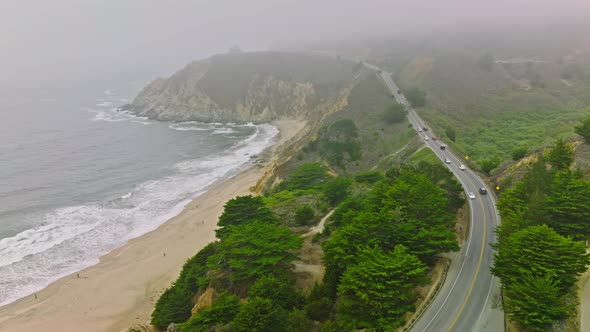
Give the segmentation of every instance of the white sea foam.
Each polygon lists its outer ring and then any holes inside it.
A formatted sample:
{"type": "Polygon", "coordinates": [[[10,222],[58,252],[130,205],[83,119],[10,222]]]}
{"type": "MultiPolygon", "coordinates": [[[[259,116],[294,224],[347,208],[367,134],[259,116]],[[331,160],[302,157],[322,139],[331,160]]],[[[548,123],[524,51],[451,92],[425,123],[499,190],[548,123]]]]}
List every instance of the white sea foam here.
{"type": "Polygon", "coordinates": [[[230,134],[236,132],[231,128],[218,128],[220,129],[216,129],[210,134],[230,134]]]}
{"type": "Polygon", "coordinates": [[[185,122],[178,122],[170,124],[169,128],[180,131],[210,131],[220,127],[225,126],[220,123],[207,123],[195,121],[187,121],[185,122]]]}
{"type": "Polygon", "coordinates": [[[104,110],[96,110],[88,109],[89,112],[95,113],[95,116],[90,120],[94,121],[117,122],[121,122],[125,121],[145,125],[150,125],[153,123],[146,117],[139,117],[135,115],[125,111],[118,111],[116,107],[104,110]]]}
{"type": "Polygon", "coordinates": [[[272,143],[278,132],[275,127],[268,125],[257,125],[255,132],[225,152],[205,158],[180,162],[175,165],[171,175],[139,184],[131,192],[107,202],[93,202],[76,206],[58,208],[43,216],[39,226],[22,232],[14,236],[0,240],[0,305],[6,304],[45,287],[52,281],[97,263],[100,256],[122,245],[133,238],[155,229],[162,223],[180,212],[190,199],[203,193],[208,186],[221,179],[234,175],[245,165],[251,161],[249,155],[260,153],[272,143]]]}
{"type": "Polygon", "coordinates": [[[108,107],[112,105],[113,103],[109,101],[102,101],[98,103],[97,102],[96,106],[103,107],[108,107]]]}

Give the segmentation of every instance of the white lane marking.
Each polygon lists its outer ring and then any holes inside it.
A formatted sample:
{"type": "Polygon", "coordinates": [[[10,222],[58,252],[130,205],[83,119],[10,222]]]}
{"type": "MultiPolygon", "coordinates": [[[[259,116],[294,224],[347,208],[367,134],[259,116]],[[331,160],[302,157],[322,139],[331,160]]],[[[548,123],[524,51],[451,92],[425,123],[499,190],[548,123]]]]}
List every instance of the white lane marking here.
{"type": "MultiPolygon", "coordinates": [[[[460,277],[466,262],[467,262],[467,259],[464,259],[458,274],[449,292],[433,317],[426,326],[423,331],[426,331],[433,322],[437,317],[440,312],[445,305],[453,291],[460,277]]],[[[470,232],[469,239],[466,250],[465,256],[466,258],[470,247],[471,242],[473,239],[472,235],[473,229],[473,222],[474,218],[473,213],[472,201],[469,201],[471,211],[470,232]]]]}
{"type": "MultiPolygon", "coordinates": [[[[438,315],[448,300],[456,285],[466,262],[472,239],[473,225],[474,218],[473,213],[473,205],[471,201],[469,201],[471,211],[470,230],[469,239],[462,264],[458,274],[450,290],[442,304],[437,311],[434,316],[423,330],[426,331],[438,315]]],[[[425,126],[419,122],[414,110],[410,109],[408,113],[410,122],[414,122],[414,124],[421,128],[425,126]]],[[[481,316],[485,310],[493,286],[494,278],[492,277],[484,305],[477,321],[481,320],[481,316]]],[[[433,142],[428,142],[427,146],[443,161],[446,155],[432,147],[433,142]]],[[[454,169],[451,169],[450,165],[446,165],[447,167],[463,185],[467,192],[467,187],[464,181],[462,181],[458,173],[456,173],[454,169]]],[[[389,83],[390,77],[385,78],[383,74],[382,77],[394,95],[395,96],[396,92],[394,92],[389,83]]],[[[460,163],[463,162],[450,151],[447,151],[451,158],[460,163]]],[[[473,182],[470,175],[473,171],[469,170],[467,177],[469,182],[473,182]]],[[[496,221],[496,225],[500,225],[496,213],[494,213],[494,218],[496,221]]],[[[495,208],[495,201],[492,197],[492,203],[495,208]]],[[[482,186],[489,190],[484,182],[482,186]]],[[[481,182],[476,176],[476,182],[481,182]]],[[[470,183],[474,185],[476,183],[470,183]]]]}
{"type": "Polygon", "coordinates": [[[484,304],[480,313],[477,320],[476,319],[476,324],[479,322],[484,312],[487,305],[488,300],[491,293],[492,287],[493,287],[494,277],[492,277],[486,298],[486,299],[484,302],[484,304]]]}

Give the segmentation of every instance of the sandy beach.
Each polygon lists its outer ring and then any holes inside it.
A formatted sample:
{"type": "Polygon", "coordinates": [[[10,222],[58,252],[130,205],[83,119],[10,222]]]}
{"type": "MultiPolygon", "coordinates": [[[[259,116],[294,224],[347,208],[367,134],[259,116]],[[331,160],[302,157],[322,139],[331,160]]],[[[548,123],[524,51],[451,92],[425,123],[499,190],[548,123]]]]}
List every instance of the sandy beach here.
{"type": "Polygon", "coordinates": [[[182,212],[153,231],[131,241],[101,258],[98,264],[54,282],[42,291],[0,308],[0,331],[6,332],[47,331],[126,331],[133,326],[148,324],[153,307],[160,294],[176,279],[185,261],[214,239],[214,232],[218,218],[222,212],[224,203],[235,196],[247,194],[260,178],[273,167],[277,157],[277,151],[284,149],[305,124],[301,121],[285,120],[272,123],[280,129],[280,137],[277,143],[265,153],[264,164],[251,167],[228,180],[214,185],[204,194],[193,200],[182,212]]]}

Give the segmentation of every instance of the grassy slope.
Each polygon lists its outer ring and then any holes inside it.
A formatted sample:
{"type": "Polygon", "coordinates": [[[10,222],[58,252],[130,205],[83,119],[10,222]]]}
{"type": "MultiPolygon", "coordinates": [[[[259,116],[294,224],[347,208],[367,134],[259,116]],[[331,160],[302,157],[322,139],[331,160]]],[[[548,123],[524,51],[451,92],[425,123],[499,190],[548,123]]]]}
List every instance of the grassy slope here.
{"type": "Polygon", "coordinates": [[[233,106],[237,102],[245,99],[251,81],[256,78],[262,78],[270,76],[280,80],[299,82],[309,82],[313,83],[319,98],[327,98],[344,86],[353,79],[357,64],[347,61],[337,60],[333,58],[294,53],[257,52],[255,53],[241,53],[217,55],[208,60],[210,62],[208,70],[204,77],[198,82],[199,87],[219,105],[227,107],[233,106]]]}
{"type": "Polygon", "coordinates": [[[349,99],[349,104],[347,108],[341,112],[335,113],[326,121],[329,123],[341,119],[353,119],[359,130],[359,138],[361,145],[363,155],[362,160],[347,166],[348,172],[355,172],[371,168],[386,156],[396,152],[404,146],[416,135],[415,131],[410,128],[407,120],[397,124],[388,124],[383,119],[384,110],[393,102],[382,82],[374,75],[369,75],[366,79],[359,83],[352,92],[349,99]]]}
{"type": "MultiPolygon", "coordinates": [[[[397,124],[387,124],[383,119],[384,110],[393,102],[379,78],[373,72],[368,72],[353,89],[349,97],[347,107],[341,111],[330,115],[325,121],[325,125],[341,119],[350,119],[354,121],[359,131],[359,140],[361,145],[362,155],[361,160],[345,163],[345,170],[336,170],[348,173],[355,173],[359,171],[369,169],[376,165],[381,159],[397,151],[408,143],[417,134],[409,126],[407,120],[397,124]]],[[[320,156],[316,153],[303,151],[290,161],[286,170],[291,170],[301,163],[313,161],[320,161],[320,156]]]]}
{"type": "Polygon", "coordinates": [[[584,80],[574,79],[570,81],[573,86],[568,86],[561,81],[561,76],[566,64],[551,60],[547,63],[534,64],[528,69],[526,64],[508,66],[496,64],[491,71],[482,70],[477,64],[477,58],[473,55],[462,53],[436,55],[435,57],[420,56],[413,59],[396,77],[402,87],[406,89],[417,85],[427,91],[429,99],[428,106],[418,111],[434,128],[442,137],[446,126],[454,127],[458,135],[454,148],[463,154],[470,155],[475,161],[497,156],[503,159],[509,158],[510,151],[519,146],[536,147],[546,144],[558,136],[569,136],[573,135],[572,126],[589,111],[590,99],[590,77],[584,80]],[[527,91],[514,86],[513,79],[530,79],[535,76],[540,77],[544,87],[539,86],[527,91]]]}
{"type": "Polygon", "coordinates": [[[425,162],[437,164],[441,162],[431,149],[424,147],[423,147],[407,158],[404,162],[405,162],[411,165],[417,165],[421,162],[425,162]]]}

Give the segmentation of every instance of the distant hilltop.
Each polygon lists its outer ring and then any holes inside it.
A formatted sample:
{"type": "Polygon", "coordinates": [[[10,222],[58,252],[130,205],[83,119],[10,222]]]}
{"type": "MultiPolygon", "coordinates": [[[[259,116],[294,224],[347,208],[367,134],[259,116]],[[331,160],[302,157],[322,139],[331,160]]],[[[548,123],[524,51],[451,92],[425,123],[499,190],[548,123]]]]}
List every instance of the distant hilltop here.
{"type": "Polygon", "coordinates": [[[124,108],[135,114],[163,121],[173,120],[182,121],[192,120],[208,122],[265,122],[281,119],[318,119],[339,100],[352,86],[363,67],[357,63],[329,57],[296,53],[258,52],[254,53],[231,53],[214,56],[205,60],[192,62],[168,78],[158,78],[142,90],[132,103],[124,108]]]}

